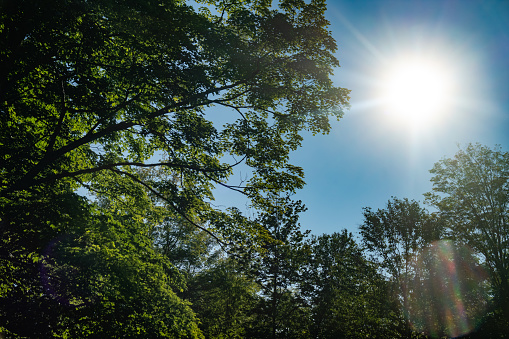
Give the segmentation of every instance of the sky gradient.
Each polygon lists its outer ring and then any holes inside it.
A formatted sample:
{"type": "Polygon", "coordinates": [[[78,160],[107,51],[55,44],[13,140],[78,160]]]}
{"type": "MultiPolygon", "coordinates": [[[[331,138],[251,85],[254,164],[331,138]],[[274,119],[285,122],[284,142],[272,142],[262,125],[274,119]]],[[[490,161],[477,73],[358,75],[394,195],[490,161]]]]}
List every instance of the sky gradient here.
{"type": "Polygon", "coordinates": [[[334,78],[335,85],[351,89],[351,108],[339,122],[334,122],[330,135],[305,135],[302,147],[291,155],[291,163],[304,167],[307,186],[294,197],[302,200],[309,209],[300,218],[302,229],[311,229],[313,234],[330,233],[346,228],[355,234],[363,220],[362,207],[383,208],[391,196],[423,201],[423,193],[431,190],[429,169],[440,159],[453,156],[461,145],[478,142],[490,146],[501,145],[504,151],[509,149],[509,1],[328,1],[327,16],[331,23],[330,29],[338,44],[337,56],[342,66],[335,71],[334,78]],[[447,110],[431,122],[417,126],[405,124],[390,114],[380,101],[380,94],[384,87],[383,72],[408,56],[417,56],[437,61],[453,81],[454,87],[447,110]]]}

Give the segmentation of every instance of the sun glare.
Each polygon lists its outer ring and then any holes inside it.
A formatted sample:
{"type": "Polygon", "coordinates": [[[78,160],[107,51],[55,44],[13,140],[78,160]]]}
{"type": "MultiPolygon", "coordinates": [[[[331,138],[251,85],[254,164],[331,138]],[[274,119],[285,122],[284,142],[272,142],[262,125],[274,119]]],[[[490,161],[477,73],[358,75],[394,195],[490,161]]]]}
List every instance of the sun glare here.
{"type": "Polygon", "coordinates": [[[427,60],[407,58],[396,62],[387,71],[382,80],[382,99],[387,113],[395,118],[399,122],[419,127],[430,124],[442,115],[449,106],[451,94],[451,82],[445,68],[438,63],[427,60]]]}

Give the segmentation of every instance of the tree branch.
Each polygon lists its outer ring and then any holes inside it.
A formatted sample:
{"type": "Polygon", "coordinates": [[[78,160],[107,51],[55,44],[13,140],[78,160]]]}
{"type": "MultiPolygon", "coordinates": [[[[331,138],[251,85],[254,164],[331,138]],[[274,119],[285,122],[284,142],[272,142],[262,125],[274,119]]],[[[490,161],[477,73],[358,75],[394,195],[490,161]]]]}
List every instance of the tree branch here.
{"type": "MultiPolygon", "coordinates": [[[[22,178],[0,193],[0,196],[4,196],[15,191],[26,189],[35,184],[40,182],[49,181],[48,177],[43,179],[35,180],[35,177],[52,163],[65,154],[86,144],[91,143],[112,133],[130,128],[130,127],[142,125],[141,121],[124,121],[114,124],[94,133],[90,133],[97,127],[97,123],[86,135],[54,151],[47,152],[40,161],[25,174],[22,178]]],[[[185,101],[169,105],[157,110],[142,120],[150,120],[166,114],[171,111],[182,109],[193,109],[215,102],[207,99],[205,102],[194,102],[196,98],[204,96],[233,88],[245,83],[245,81],[238,81],[234,83],[220,87],[216,87],[195,95],[185,101]]],[[[54,176],[53,180],[59,177],[54,176]]],[[[124,102],[126,106],[129,103],[124,102]]]]}
{"type": "MultiPolygon", "coordinates": [[[[72,178],[76,177],[80,175],[93,173],[98,172],[104,170],[111,170],[119,166],[129,166],[142,167],[146,168],[163,166],[175,168],[179,168],[192,170],[200,172],[204,174],[206,173],[227,171],[235,166],[239,164],[244,160],[242,159],[236,163],[223,168],[214,169],[204,168],[193,166],[187,164],[183,164],[168,162],[163,162],[147,164],[143,163],[135,162],[121,162],[108,164],[104,164],[96,167],[70,172],[65,171],[55,175],[49,176],[33,181],[32,185],[35,185],[68,177],[68,178],[72,178]]],[[[205,176],[212,180],[217,181],[216,180],[208,176],[205,176]]]]}
{"type": "Polygon", "coordinates": [[[147,189],[159,198],[167,203],[181,216],[192,225],[205,232],[215,239],[218,243],[221,248],[224,252],[228,253],[225,247],[229,244],[225,244],[222,240],[220,240],[217,236],[207,229],[197,224],[190,219],[181,209],[174,205],[174,203],[166,198],[166,197],[144,182],[134,175],[130,173],[116,169],[111,170],[117,173],[125,175],[129,177],[147,189]]]}

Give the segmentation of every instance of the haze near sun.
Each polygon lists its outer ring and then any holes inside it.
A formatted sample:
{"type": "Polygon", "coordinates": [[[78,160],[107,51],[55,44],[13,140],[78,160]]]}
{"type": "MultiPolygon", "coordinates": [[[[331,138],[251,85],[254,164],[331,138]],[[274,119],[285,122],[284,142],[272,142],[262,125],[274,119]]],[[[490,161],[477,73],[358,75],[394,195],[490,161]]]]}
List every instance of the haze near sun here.
{"type": "Polygon", "coordinates": [[[409,126],[422,128],[423,127],[437,122],[437,119],[450,107],[452,92],[452,79],[446,68],[441,63],[429,58],[404,57],[397,60],[388,68],[382,79],[382,90],[381,97],[384,104],[385,111],[394,119],[399,123],[409,126]]]}

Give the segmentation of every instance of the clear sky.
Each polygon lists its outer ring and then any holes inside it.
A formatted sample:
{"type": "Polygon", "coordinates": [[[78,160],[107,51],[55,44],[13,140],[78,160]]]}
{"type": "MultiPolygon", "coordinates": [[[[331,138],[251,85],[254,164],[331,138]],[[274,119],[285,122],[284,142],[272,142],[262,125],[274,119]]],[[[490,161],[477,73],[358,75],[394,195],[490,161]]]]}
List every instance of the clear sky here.
{"type": "MultiPolygon", "coordinates": [[[[333,121],[331,134],[325,135],[305,135],[302,147],[291,155],[291,163],[303,167],[307,185],[293,197],[302,200],[309,209],[299,217],[302,228],[311,230],[313,234],[332,233],[346,228],[355,234],[363,221],[362,207],[383,208],[392,196],[412,199],[423,202],[423,194],[432,188],[430,170],[434,163],[445,157],[452,157],[462,145],[478,142],[491,147],[498,145],[509,152],[509,1],[444,0],[440,1],[403,1],[375,0],[337,1],[329,0],[326,17],[331,21],[330,29],[338,45],[337,57],[342,66],[334,71],[335,85],[351,89],[351,108],[340,121],[333,121]]],[[[238,193],[219,188],[215,192],[217,206],[237,206],[248,214],[252,212],[238,193]]],[[[241,177],[231,180],[237,184],[241,177]]]]}
{"type": "Polygon", "coordinates": [[[313,234],[330,233],[346,228],[355,233],[363,220],[362,207],[383,208],[391,196],[423,201],[423,193],[431,190],[430,173],[433,164],[444,157],[454,156],[460,145],[478,142],[490,146],[498,144],[509,151],[509,1],[328,1],[327,16],[331,23],[330,29],[339,46],[337,54],[341,67],[335,71],[334,80],[336,85],[351,89],[351,108],[339,122],[334,122],[332,132],[324,136],[306,136],[302,147],[292,155],[292,163],[304,167],[307,186],[295,196],[304,202],[309,209],[300,218],[302,228],[312,230],[313,234]],[[430,108],[420,97],[401,88],[395,91],[415,99],[402,107],[396,107],[387,100],[387,90],[396,75],[402,73],[417,78],[423,75],[406,66],[410,63],[419,65],[429,77],[421,81],[420,90],[428,97],[442,93],[441,102],[430,108]],[[434,112],[417,120],[407,119],[403,114],[422,114],[426,109],[434,112]]]}

